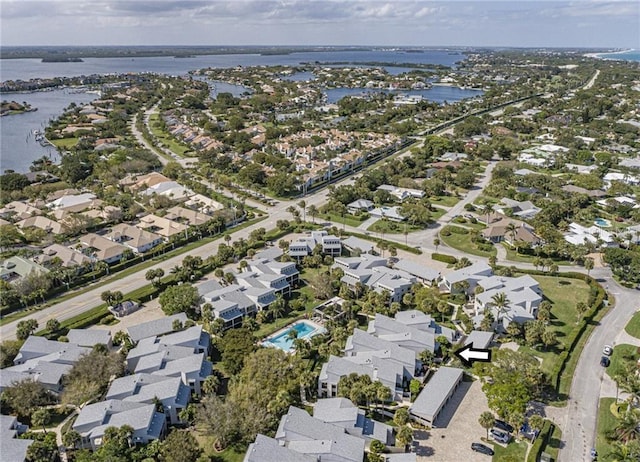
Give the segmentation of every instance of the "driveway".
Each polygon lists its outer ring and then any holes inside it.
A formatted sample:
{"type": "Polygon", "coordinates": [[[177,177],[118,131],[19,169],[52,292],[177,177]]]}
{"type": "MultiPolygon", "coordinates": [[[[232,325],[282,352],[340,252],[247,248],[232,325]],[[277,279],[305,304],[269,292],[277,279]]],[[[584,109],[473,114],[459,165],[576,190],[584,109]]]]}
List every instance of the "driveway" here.
{"type": "Polygon", "coordinates": [[[482,391],[480,380],[472,382],[463,382],[455,393],[452,399],[446,406],[436,422],[437,428],[427,431],[415,431],[415,438],[419,445],[416,451],[418,461],[431,462],[490,462],[491,457],[475,452],[471,450],[471,442],[481,442],[480,438],[486,435],[486,431],[478,422],[481,413],[489,410],[486,397],[482,391]]]}

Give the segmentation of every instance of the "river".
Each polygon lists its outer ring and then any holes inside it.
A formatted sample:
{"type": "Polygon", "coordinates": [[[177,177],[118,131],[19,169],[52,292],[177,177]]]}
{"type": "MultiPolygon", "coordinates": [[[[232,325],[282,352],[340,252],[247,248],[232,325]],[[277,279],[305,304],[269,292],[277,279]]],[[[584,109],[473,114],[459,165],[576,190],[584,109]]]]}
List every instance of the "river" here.
{"type": "MultiPolygon", "coordinates": [[[[275,55],[241,54],[196,56],[188,58],[160,57],[136,58],[83,58],[83,62],[55,63],[43,63],[38,59],[3,59],[0,63],[0,81],[74,76],[133,72],[137,73],[148,72],[172,75],[184,75],[193,70],[210,67],[214,68],[263,65],[299,65],[303,63],[337,62],[407,64],[407,67],[387,66],[387,70],[393,74],[411,70],[410,64],[428,64],[452,66],[465,58],[464,54],[442,50],[428,50],[418,53],[409,53],[402,51],[376,51],[344,51],[306,52],[275,55]]],[[[51,120],[59,116],[70,103],[84,104],[96,98],[94,94],[72,93],[65,89],[41,92],[0,94],[3,100],[25,101],[39,110],[33,112],[2,117],[0,121],[0,173],[9,170],[26,173],[33,161],[45,155],[50,156],[55,161],[59,160],[57,151],[51,147],[42,147],[29,135],[34,129],[43,130],[51,120]]],[[[476,92],[448,87],[428,90],[423,97],[438,102],[446,101],[451,102],[476,95],[476,92]]],[[[244,92],[244,88],[218,82],[212,92],[228,91],[237,94],[244,92]]]]}

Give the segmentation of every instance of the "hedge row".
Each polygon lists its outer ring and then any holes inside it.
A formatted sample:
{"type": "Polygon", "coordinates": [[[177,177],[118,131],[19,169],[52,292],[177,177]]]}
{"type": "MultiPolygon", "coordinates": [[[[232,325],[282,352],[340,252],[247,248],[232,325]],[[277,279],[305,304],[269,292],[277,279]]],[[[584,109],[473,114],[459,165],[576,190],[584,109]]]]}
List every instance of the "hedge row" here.
{"type": "Polygon", "coordinates": [[[449,264],[453,264],[457,263],[457,259],[454,257],[450,255],[436,253],[432,253],[432,254],[431,258],[434,260],[443,262],[449,264]]]}
{"type": "Polygon", "coordinates": [[[532,446],[527,457],[526,462],[538,462],[542,453],[553,433],[555,426],[549,420],[545,420],[542,428],[540,433],[535,441],[532,446]]]}

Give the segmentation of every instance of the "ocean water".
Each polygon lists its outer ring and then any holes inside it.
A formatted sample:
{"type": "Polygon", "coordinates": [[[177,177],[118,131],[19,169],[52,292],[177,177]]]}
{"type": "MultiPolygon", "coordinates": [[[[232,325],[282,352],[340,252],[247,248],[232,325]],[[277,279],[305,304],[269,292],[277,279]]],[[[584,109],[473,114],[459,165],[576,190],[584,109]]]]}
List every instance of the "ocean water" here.
{"type": "Polygon", "coordinates": [[[608,53],[598,54],[597,56],[602,59],[620,60],[640,62],[640,50],[631,50],[626,52],[618,53],[608,53]]]}

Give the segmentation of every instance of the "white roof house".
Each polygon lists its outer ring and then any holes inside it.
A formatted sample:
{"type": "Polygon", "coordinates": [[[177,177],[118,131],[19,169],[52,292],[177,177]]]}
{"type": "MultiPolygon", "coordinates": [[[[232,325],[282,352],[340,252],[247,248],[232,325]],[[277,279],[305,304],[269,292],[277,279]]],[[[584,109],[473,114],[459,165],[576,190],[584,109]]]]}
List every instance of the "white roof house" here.
{"type": "Polygon", "coordinates": [[[589,227],[585,227],[577,223],[571,223],[569,226],[569,232],[564,235],[564,239],[568,242],[575,245],[583,245],[589,242],[597,246],[600,241],[603,246],[610,247],[617,246],[613,234],[595,225],[589,227]]]}
{"type": "Polygon", "coordinates": [[[322,247],[322,253],[333,256],[339,256],[342,250],[342,244],[339,237],[330,234],[324,230],[318,231],[311,231],[308,236],[300,238],[297,240],[290,243],[288,252],[290,256],[300,258],[310,255],[318,244],[322,247]]]}
{"type": "Polygon", "coordinates": [[[541,290],[537,281],[527,274],[516,278],[507,277],[493,276],[477,282],[485,291],[475,296],[475,305],[476,315],[483,313],[487,308],[491,309],[494,319],[498,319],[498,312],[493,302],[493,297],[503,292],[509,302],[505,309],[507,311],[499,316],[502,322],[502,327],[506,328],[510,322],[515,322],[521,324],[536,318],[538,308],[543,299],[541,290]]]}

